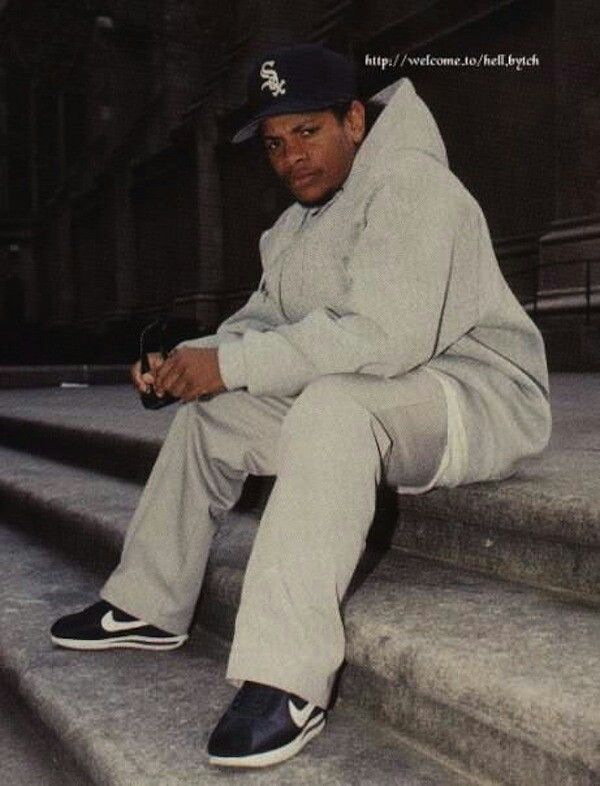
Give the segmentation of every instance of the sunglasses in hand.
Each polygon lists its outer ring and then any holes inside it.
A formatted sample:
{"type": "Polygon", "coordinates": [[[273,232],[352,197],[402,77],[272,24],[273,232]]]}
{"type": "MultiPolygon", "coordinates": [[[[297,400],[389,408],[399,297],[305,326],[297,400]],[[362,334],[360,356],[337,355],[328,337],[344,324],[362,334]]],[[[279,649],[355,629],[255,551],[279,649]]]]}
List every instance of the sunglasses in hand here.
{"type": "MultiPolygon", "coordinates": [[[[168,355],[165,346],[165,337],[167,324],[167,320],[156,320],[145,327],[140,334],[140,354],[141,374],[151,372],[149,357],[149,353],[158,353],[164,360],[168,355]]],[[[147,392],[140,394],[142,405],[147,409],[158,410],[179,400],[166,392],[162,397],[159,397],[152,386],[148,386],[147,392]]]]}

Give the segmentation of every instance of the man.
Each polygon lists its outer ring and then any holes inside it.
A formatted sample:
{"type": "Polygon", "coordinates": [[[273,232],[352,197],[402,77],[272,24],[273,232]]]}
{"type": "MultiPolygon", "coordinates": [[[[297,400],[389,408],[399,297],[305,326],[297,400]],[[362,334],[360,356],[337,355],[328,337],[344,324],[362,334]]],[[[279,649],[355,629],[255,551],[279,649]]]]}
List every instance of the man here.
{"type": "Polygon", "coordinates": [[[201,584],[216,519],[236,504],[247,474],[278,475],[261,520],[245,579],[226,676],[242,687],[209,739],[210,761],[220,765],[261,766],[289,759],[323,728],[334,677],[344,657],[344,629],[339,607],[365,543],[380,481],[409,493],[510,475],[516,460],[544,448],[550,429],[546,364],[541,336],[508,289],[494,256],[486,223],[478,203],[448,169],[444,146],[433,118],[406,78],[375,97],[384,110],[366,134],[364,105],[357,99],[352,69],[343,58],[316,45],[304,45],[276,51],[262,59],[250,77],[251,122],[234,136],[236,143],[260,132],[270,163],[297,200],[260,239],[264,276],[248,303],[209,337],[183,343],[165,362],[153,355],[149,375],[133,367],[134,384],[183,399],[132,521],[120,564],[102,590],[102,602],[56,622],[52,632],[55,644],[84,649],[113,647],[174,648],[184,643],[201,584]]]}

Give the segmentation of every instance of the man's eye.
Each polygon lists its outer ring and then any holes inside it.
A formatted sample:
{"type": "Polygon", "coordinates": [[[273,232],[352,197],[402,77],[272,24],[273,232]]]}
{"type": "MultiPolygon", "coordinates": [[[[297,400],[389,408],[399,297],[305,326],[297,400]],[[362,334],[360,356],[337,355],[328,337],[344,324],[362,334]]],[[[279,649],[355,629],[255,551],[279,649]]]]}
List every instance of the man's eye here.
{"type": "Polygon", "coordinates": [[[300,133],[304,137],[308,137],[313,135],[317,131],[317,127],[307,127],[302,129],[300,133]]]}
{"type": "Polygon", "coordinates": [[[279,145],[277,140],[266,140],[264,143],[265,149],[268,151],[272,151],[276,150],[279,145]]]}

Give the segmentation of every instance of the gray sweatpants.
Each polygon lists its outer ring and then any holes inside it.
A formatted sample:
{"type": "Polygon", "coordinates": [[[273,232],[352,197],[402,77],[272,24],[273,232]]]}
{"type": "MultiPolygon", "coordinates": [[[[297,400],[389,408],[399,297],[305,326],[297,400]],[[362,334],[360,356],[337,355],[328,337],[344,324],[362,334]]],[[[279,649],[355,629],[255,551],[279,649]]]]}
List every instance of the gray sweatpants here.
{"type": "Polygon", "coordinates": [[[237,502],[248,474],[277,476],[260,524],[246,573],[226,677],[233,681],[252,680],[284,689],[323,707],[327,706],[335,674],[344,659],[345,639],[340,604],[361,555],[374,512],[377,486],[384,478],[391,486],[424,486],[434,477],[446,444],[447,421],[445,399],[440,383],[427,372],[417,371],[392,380],[361,374],[327,375],[308,385],[298,397],[253,396],[244,390],[228,391],[209,400],[180,405],[130,525],[120,563],[101,591],[102,597],[120,608],[163,629],[177,634],[187,632],[201,586],[216,520],[237,502]]]}

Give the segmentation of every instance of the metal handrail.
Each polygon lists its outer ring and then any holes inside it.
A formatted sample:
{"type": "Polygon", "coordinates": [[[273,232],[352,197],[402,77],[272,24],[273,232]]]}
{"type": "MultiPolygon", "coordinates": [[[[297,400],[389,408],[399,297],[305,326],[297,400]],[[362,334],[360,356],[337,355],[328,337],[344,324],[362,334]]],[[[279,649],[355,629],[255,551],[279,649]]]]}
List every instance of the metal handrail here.
{"type": "Polygon", "coordinates": [[[537,316],[539,303],[541,301],[553,298],[551,294],[545,295],[539,291],[540,272],[545,269],[571,266],[578,265],[585,265],[584,272],[584,284],[583,289],[585,296],[585,318],[586,324],[590,324],[592,311],[592,297],[593,293],[592,280],[592,266],[600,263],[600,257],[592,258],[572,259],[548,262],[543,264],[538,260],[534,266],[530,269],[514,271],[506,274],[508,281],[533,276],[532,296],[532,309],[534,317],[537,316]]]}

